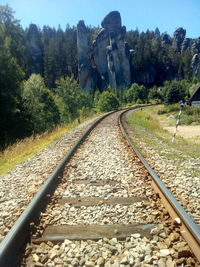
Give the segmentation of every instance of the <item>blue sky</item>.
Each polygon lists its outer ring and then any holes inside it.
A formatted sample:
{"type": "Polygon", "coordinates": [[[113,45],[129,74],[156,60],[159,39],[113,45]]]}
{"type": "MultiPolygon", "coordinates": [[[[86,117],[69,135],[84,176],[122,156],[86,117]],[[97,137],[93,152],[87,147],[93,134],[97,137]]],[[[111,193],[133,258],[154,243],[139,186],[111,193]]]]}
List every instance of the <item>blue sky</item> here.
{"type": "Polygon", "coordinates": [[[67,23],[71,26],[76,25],[80,19],[84,19],[86,25],[98,26],[106,14],[113,10],[117,10],[121,13],[122,23],[126,26],[128,30],[138,28],[139,31],[154,30],[157,26],[161,32],[166,32],[171,35],[172,35],[176,28],[183,27],[187,30],[187,37],[195,38],[200,36],[200,0],[0,0],[0,4],[3,5],[8,4],[15,12],[15,17],[21,21],[21,25],[25,28],[31,23],[35,23],[42,28],[43,25],[48,25],[57,28],[59,23],[64,30],[67,23]]]}

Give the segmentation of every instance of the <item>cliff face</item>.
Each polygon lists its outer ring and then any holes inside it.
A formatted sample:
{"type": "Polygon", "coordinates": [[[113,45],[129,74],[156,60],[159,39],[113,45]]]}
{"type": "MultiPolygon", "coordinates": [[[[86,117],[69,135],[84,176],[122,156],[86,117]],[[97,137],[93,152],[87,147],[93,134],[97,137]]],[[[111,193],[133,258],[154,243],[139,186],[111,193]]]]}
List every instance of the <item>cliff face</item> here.
{"type": "Polygon", "coordinates": [[[186,32],[186,30],[182,28],[178,28],[174,33],[173,46],[176,52],[180,52],[181,51],[181,47],[183,42],[185,38],[186,32]]]}
{"type": "Polygon", "coordinates": [[[189,38],[185,38],[186,32],[186,30],[182,28],[178,28],[174,33],[173,46],[175,50],[175,52],[179,53],[183,53],[186,51],[188,51],[191,55],[191,69],[193,77],[195,77],[200,78],[200,60],[199,62],[200,54],[200,38],[194,39],[189,38]]]}
{"type": "Polygon", "coordinates": [[[129,56],[129,50],[125,41],[126,28],[121,26],[121,17],[119,12],[113,11],[108,14],[103,20],[101,24],[102,28],[96,38],[93,42],[91,54],[92,60],[92,64],[89,58],[89,52],[87,40],[87,34],[83,26],[84,22],[79,22],[77,28],[77,44],[78,48],[79,70],[79,79],[80,87],[85,90],[89,91],[93,89],[96,85],[102,90],[106,89],[109,85],[113,88],[120,88],[129,87],[131,83],[130,67],[129,56]]]}
{"type": "Polygon", "coordinates": [[[79,82],[81,86],[81,88],[87,91],[90,91],[94,84],[93,85],[92,69],[89,56],[89,48],[88,44],[87,31],[84,21],[79,21],[78,25],[77,26],[77,38],[78,58],[78,66],[79,82]]]}
{"type": "Polygon", "coordinates": [[[183,79],[186,72],[195,77],[200,77],[200,38],[194,39],[186,38],[186,30],[180,27],[174,33],[173,38],[166,33],[160,34],[158,27],[154,33],[141,33],[140,37],[132,42],[133,48],[129,50],[128,46],[125,40],[126,36],[126,27],[122,26],[120,13],[117,11],[112,11],[103,20],[101,24],[102,27],[93,42],[91,48],[88,45],[87,29],[83,21],[80,21],[77,26],[78,67],[79,79],[80,87],[86,91],[90,91],[97,87],[102,91],[106,89],[110,86],[116,89],[128,88],[133,82],[144,84],[149,87],[155,84],[162,84],[163,80],[183,79]],[[188,66],[187,72],[183,69],[184,64],[188,66]],[[153,49],[156,49],[156,56],[153,49]],[[180,61],[185,59],[184,63],[180,61]],[[160,49],[156,48],[157,45],[160,49]],[[144,37],[149,35],[149,37],[144,37]]]}

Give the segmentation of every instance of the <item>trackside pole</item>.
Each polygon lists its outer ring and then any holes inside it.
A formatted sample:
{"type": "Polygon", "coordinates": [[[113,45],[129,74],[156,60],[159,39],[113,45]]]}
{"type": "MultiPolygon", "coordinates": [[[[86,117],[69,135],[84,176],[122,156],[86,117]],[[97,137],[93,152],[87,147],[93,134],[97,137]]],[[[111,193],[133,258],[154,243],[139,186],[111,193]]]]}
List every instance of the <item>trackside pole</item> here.
{"type": "Polygon", "coordinates": [[[176,124],[175,130],[173,136],[172,141],[174,144],[175,140],[178,126],[180,122],[182,112],[183,108],[185,105],[182,100],[178,103],[180,104],[180,109],[178,117],[176,124]]]}

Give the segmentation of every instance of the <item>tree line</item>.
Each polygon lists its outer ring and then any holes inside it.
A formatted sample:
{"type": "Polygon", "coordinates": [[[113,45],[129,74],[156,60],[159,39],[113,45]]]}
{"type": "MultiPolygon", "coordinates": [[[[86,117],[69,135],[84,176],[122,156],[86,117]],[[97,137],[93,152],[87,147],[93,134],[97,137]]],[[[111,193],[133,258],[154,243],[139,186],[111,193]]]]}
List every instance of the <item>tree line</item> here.
{"type": "MultiPolygon", "coordinates": [[[[133,61],[131,72],[133,78],[131,88],[124,88],[116,92],[111,87],[105,92],[100,92],[97,87],[94,92],[87,93],[81,90],[78,85],[77,68],[77,51],[76,28],[67,25],[64,31],[61,27],[57,29],[45,26],[41,29],[34,24],[30,24],[28,28],[23,29],[19,22],[14,16],[13,10],[8,6],[0,6],[0,127],[1,131],[0,138],[0,150],[17,140],[33,134],[37,134],[53,128],[59,124],[68,122],[91,110],[97,110],[106,111],[117,108],[128,103],[143,103],[153,99],[157,101],[173,102],[183,98],[188,97],[188,87],[199,80],[192,80],[192,76],[190,63],[192,54],[189,49],[183,53],[175,53],[170,44],[162,46],[162,40],[157,37],[157,31],[153,32],[149,31],[140,33],[138,30],[127,32],[127,40],[129,47],[134,49],[131,60],[133,61]],[[183,80],[185,81],[170,81],[174,79],[183,80]],[[162,86],[162,90],[158,90],[158,86],[162,86]],[[170,101],[170,90],[172,96],[170,101]]],[[[97,34],[98,28],[88,26],[89,42],[93,40],[95,35],[97,34]]]]}

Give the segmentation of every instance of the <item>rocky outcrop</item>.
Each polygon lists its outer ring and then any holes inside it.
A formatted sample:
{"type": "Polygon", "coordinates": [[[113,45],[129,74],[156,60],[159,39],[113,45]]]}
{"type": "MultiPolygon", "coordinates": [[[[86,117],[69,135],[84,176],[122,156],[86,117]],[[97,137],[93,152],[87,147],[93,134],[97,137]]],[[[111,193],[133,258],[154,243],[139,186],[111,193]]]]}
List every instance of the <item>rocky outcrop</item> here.
{"type": "Polygon", "coordinates": [[[110,85],[113,88],[117,88],[116,80],[116,76],[114,62],[112,50],[112,46],[107,46],[107,53],[108,69],[108,77],[110,85]]]}
{"type": "Polygon", "coordinates": [[[96,67],[98,75],[98,84],[100,88],[104,88],[108,85],[109,81],[108,76],[108,69],[107,54],[107,50],[106,48],[109,44],[109,39],[108,32],[104,29],[102,29],[99,33],[95,40],[94,39],[92,50],[94,60],[94,64],[96,67]]]}
{"type": "Polygon", "coordinates": [[[117,11],[113,11],[111,12],[107,15],[106,16],[101,23],[102,28],[103,28],[109,32],[111,32],[120,31],[122,26],[121,23],[121,17],[119,12],[117,11]]]}
{"type": "Polygon", "coordinates": [[[170,36],[167,34],[165,33],[161,35],[162,46],[163,45],[170,45],[171,43],[170,36]]]}
{"type": "Polygon", "coordinates": [[[200,61],[199,54],[196,54],[192,57],[191,66],[193,74],[193,78],[194,77],[200,78],[200,61]]]}
{"type": "Polygon", "coordinates": [[[91,88],[92,90],[94,84],[92,74],[92,68],[89,56],[89,50],[87,33],[87,29],[85,25],[83,20],[80,20],[77,26],[77,38],[78,58],[78,67],[79,83],[81,88],[86,91],[91,91],[91,88]]]}
{"type": "MultiPolygon", "coordinates": [[[[102,28],[101,28],[92,42],[90,34],[90,46],[88,45],[87,30],[84,21],[80,21],[77,26],[78,65],[78,70],[80,87],[84,90],[89,91],[97,88],[101,91],[105,90],[110,86],[116,89],[128,88],[134,82],[150,87],[157,83],[161,84],[164,80],[181,79],[183,78],[186,72],[192,71],[194,77],[199,77],[200,44],[200,38],[194,39],[186,38],[186,30],[180,27],[174,33],[174,37],[173,38],[166,33],[161,34],[158,28],[155,29],[153,38],[156,44],[161,44],[162,48],[163,48],[161,54],[164,59],[164,51],[166,52],[171,51],[173,53],[165,60],[159,59],[158,61],[147,59],[143,65],[142,61],[142,57],[147,51],[141,52],[141,58],[140,60],[136,51],[141,51],[135,45],[133,39],[129,38],[130,43],[134,49],[129,50],[126,41],[125,43],[126,30],[125,26],[122,26],[121,17],[119,11],[112,11],[103,20],[101,24],[102,28]],[[175,53],[180,53],[180,59],[183,55],[184,60],[191,63],[191,69],[187,64],[187,67],[183,64],[178,65],[171,57],[176,57],[175,53]]],[[[135,36],[139,35],[136,30],[135,36]]],[[[150,36],[146,38],[151,38],[150,36]]]]}
{"type": "Polygon", "coordinates": [[[83,21],[79,21],[77,28],[77,43],[78,47],[79,69],[79,75],[80,87],[85,90],[91,90],[91,89],[97,85],[102,90],[106,89],[109,85],[114,88],[122,88],[130,86],[131,82],[129,54],[129,50],[125,41],[126,28],[121,26],[121,17],[119,12],[113,11],[108,14],[103,20],[101,24],[102,28],[94,41],[91,49],[91,53],[92,61],[90,60],[89,55],[89,49],[87,39],[87,34],[85,26],[83,21]],[[94,68],[95,70],[97,79],[96,80],[96,85],[93,72],[94,68]],[[91,72],[91,66],[93,69],[91,72]]]}
{"type": "Polygon", "coordinates": [[[191,41],[191,39],[189,38],[185,38],[183,41],[182,45],[181,46],[181,52],[183,52],[189,49],[190,49],[191,41]]]}
{"type": "Polygon", "coordinates": [[[193,54],[200,53],[200,37],[196,39],[193,41],[193,43],[191,49],[193,54]]]}
{"type": "MultiPolygon", "coordinates": [[[[126,31],[125,27],[122,27],[119,32],[111,32],[109,33],[110,41],[110,46],[107,47],[107,53],[109,52],[110,55],[112,55],[113,63],[113,67],[112,71],[116,72],[115,73],[116,81],[116,88],[121,88],[130,86],[130,71],[129,54],[129,50],[126,43],[125,43],[124,39],[126,31]]],[[[108,71],[110,72],[111,71],[108,67],[108,71]]]]}
{"type": "Polygon", "coordinates": [[[174,33],[173,46],[176,52],[181,52],[181,48],[184,38],[185,40],[186,30],[181,27],[177,29],[174,33]]]}

